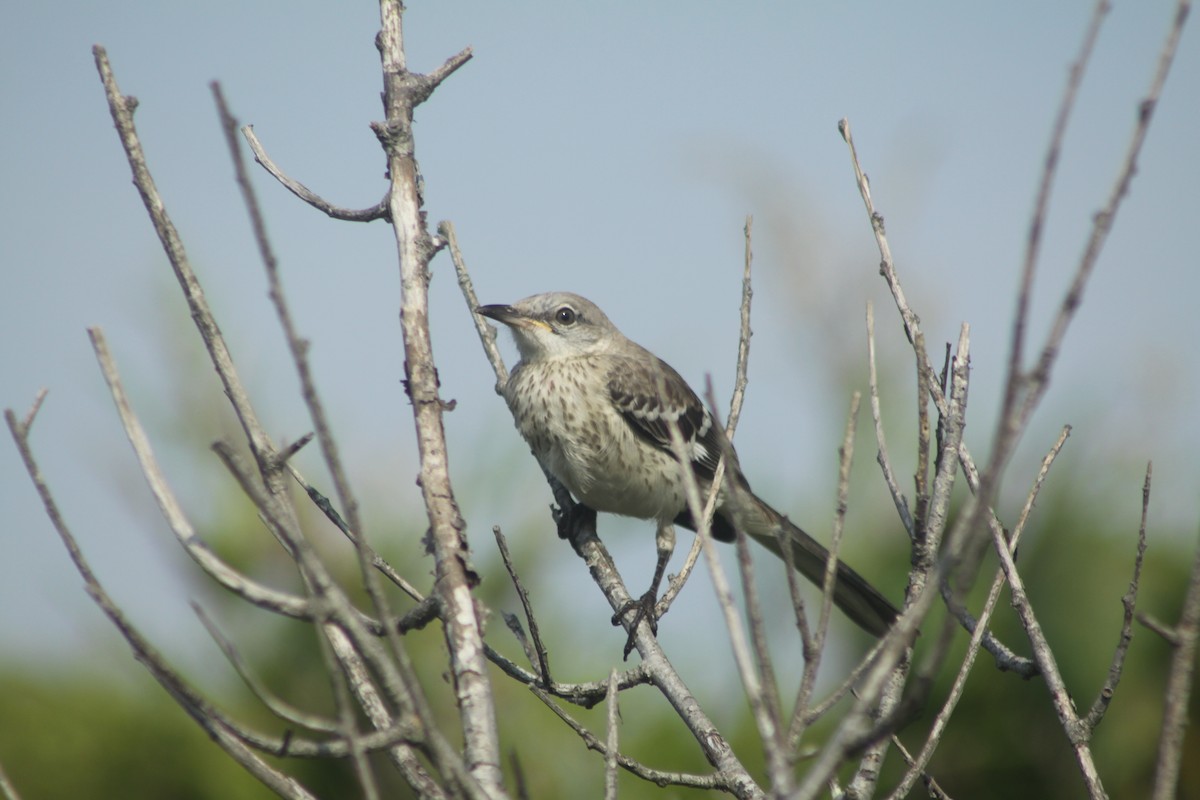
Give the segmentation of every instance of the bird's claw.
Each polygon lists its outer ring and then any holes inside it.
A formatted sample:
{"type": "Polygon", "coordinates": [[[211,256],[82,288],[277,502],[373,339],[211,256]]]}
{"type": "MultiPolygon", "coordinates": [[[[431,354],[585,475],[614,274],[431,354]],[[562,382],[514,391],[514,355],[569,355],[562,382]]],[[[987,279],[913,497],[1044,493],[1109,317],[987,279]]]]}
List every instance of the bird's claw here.
{"type": "Polygon", "coordinates": [[[552,508],[559,538],[568,540],[574,543],[585,536],[594,534],[596,530],[596,510],[580,503],[571,502],[559,508],[552,508]]]}
{"type": "Polygon", "coordinates": [[[636,599],[630,599],[612,616],[612,625],[620,625],[625,614],[632,610],[636,612],[629,628],[628,638],[623,650],[623,658],[627,659],[634,648],[636,632],[640,623],[645,621],[648,625],[652,634],[657,634],[657,623],[658,617],[656,609],[657,599],[657,590],[652,588],[636,599]]]}

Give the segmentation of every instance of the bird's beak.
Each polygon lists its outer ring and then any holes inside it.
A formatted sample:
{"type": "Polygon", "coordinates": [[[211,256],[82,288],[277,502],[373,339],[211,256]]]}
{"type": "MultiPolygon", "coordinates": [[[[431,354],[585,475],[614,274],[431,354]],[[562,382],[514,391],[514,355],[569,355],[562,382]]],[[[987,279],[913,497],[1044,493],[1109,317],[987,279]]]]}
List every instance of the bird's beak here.
{"type": "Polygon", "coordinates": [[[476,308],[476,313],[493,319],[515,329],[520,328],[530,329],[535,328],[541,328],[549,330],[549,326],[543,321],[527,316],[511,305],[485,305],[476,308]]]}

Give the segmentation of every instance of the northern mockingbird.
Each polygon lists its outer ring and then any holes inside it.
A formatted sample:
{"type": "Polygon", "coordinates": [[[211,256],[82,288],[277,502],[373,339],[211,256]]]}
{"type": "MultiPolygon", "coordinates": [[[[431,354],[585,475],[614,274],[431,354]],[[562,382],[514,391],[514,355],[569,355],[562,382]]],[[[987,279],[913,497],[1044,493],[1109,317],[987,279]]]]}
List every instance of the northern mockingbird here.
{"type": "MultiPolygon", "coordinates": [[[[777,531],[786,531],[795,568],[818,586],[822,585],[830,551],[752,493],[731,446],[723,445],[724,433],[689,385],[672,367],[623,335],[594,303],[573,293],[538,294],[511,305],[485,305],[475,311],[510,328],[521,356],[502,391],[518,428],[545,471],[560,481],[580,503],[593,510],[657,521],[659,558],[654,581],[631,628],[631,637],[649,602],[649,622],[654,625],[653,607],[659,582],[674,545],[673,525],[698,528],[687,503],[683,476],[672,446],[671,424],[677,425],[702,495],[709,492],[722,451],[727,453],[725,478],[710,531],[719,541],[734,541],[736,526],[782,558],[777,531]],[[730,497],[730,481],[741,489],[730,497]]],[[[838,561],[832,600],[852,621],[871,634],[881,636],[897,617],[897,610],[857,572],[838,561]]]]}

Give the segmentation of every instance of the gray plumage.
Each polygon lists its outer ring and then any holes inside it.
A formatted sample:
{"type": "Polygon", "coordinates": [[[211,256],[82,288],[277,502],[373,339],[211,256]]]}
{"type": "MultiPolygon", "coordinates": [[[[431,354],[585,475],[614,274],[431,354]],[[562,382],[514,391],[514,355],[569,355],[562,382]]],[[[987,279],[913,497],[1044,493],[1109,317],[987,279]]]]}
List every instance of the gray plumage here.
{"type": "MultiPolygon", "coordinates": [[[[521,357],[503,390],[517,427],[544,469],[565,485],[579,502],[598,511],[657,521],[660,532],[672,523],[696,530],[686,499],[684,484],[671,443],[671,423],[677,424],[702,494],[709,491],[722,452],[724,434],[695,393],[672,367],[622,334],[593,302],[572,293],[548,293],[531,296],[514,304],[481,306],[477,311],[510,327],[521,357]]],[[[743,531],[782,558],[776,531],[786,529],[795,567],[808,579],[821,586],[829,556],[828,550],[752,493],[731,445],[725,474],[745,491],[738,492],[739,522],[743,531]]],[[[896,609],[857,572],[838,561],[833,601],[859,626],[876,636],[883,634],[898,615],[896,609]]],[[[711,532],[717,540],[730,541],[736,536],[730,499],[722,488],[711,532]]]]}

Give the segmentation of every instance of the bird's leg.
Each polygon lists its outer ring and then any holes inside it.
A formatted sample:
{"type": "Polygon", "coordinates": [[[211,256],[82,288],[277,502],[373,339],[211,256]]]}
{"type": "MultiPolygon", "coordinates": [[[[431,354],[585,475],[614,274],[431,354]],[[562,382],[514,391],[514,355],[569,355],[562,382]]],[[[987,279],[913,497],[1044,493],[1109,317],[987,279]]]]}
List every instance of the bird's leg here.
{"type": "Polygon", "coordinates": [[[658,590],[667,566],[675,547],[675,530],[671,523],[659,523],[656,534],[657,562],[650,587],[640,598],[627,601],[613,616],[611,624],[618,625],[625,614],[631,610],[637,610],[629,628],[629,635],[622,655],[627,659],[634,647],[634,640],[638,625],[644,620],[649,624],[652,633],[657,633],[657,616],[656,607],[658,590]]]}

